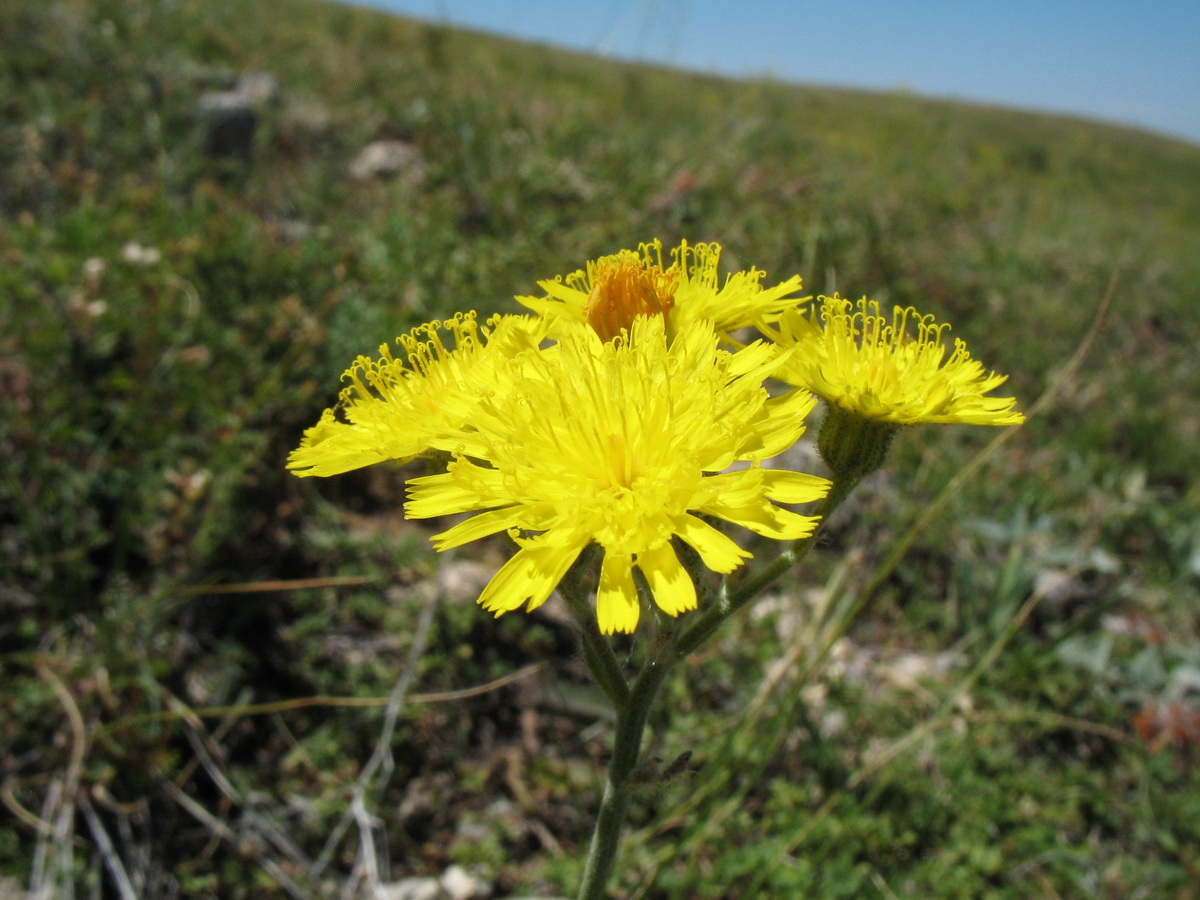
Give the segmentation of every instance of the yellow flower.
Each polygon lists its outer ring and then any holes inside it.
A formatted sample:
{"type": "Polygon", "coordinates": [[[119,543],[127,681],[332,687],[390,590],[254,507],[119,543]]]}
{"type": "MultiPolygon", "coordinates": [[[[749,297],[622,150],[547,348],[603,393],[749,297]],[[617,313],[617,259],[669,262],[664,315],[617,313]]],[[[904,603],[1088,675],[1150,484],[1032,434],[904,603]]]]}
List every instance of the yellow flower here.
{"type": "Polygon", "coordinates": [[[673,537],[690,546],[710,570],[729,573],[751,555],[700,516],[712,516],[779,540],[794,540],[812,533],[817,520],[779,507],[776,503],[804,503],[824,497],[829,483],[812,475],[761,468],[760,463],[791,445],[804,430],[803,420],[816,400],[802,390],[771,399],[761,384],[784,358],[774,347],[758,342],[736,353],[717,350],[712,324],[701,320],[687,324],[668,342],[662,316],[637,316],[627,337],[605,343],[591,328],[573,321],[562,322],[556,347],[526,355],[508,372],[504,389],[482,398],[470,417],[473,427],[443,445],[455,453],[446,473],[411,479],[407,515],[417,518],[479,512],[434,538],[440,551],[505,530],[521,548],[485,588],[478,602],[497,615],[527,603],[530,610],[544,602],[583,549],[594,540],[604,551],[596,602],[599,627],[605,633],[634,631],[640,611],[633,568],[640,569],[658,607],[673,616],[697,606],[696,589],[672,542],[673,537]],[[741,471],[725,471],[738,460],[751,465],[741,471]]]}
{"type": "Polygon", "coordinates": [[[717,272],[721,248],[717,243],[682,244],[671,251],[672,264],[664,266],[661,241],[655,240],[634,250],[623,250],[587,263],[586,269],[566,276],[538,282],[547,297],[520,296],[515,299],[544,317],[589,323],[604,340],[610,340],[629,328],[637,315],[660,314],[668,318],[668,333],[672,335],[692,321],[707,320],[715,331],[725,337],[739,328],[775,320],[783,311],[806,299],[793,296],[802,286],[798,275],[764,291],[760,284],[765,272],[754,269],[729,275],[722,286],[717,272]]]}
{"type": "Polygon", "coordinates": [[[514,357],[522,350],[536,347],[545,330],[543,324],[527,316],[494,317],[481,327],[472,312],[441,322],[434,320],[396,339],[405,352],[405,359],[396,358],[386,343],[380,347],[380,359],[360,356],[342,377],[351,384],[342,390],[337,407],[325,410],[319,422],[306,431],[299,448],[291,453],[287,465],[298,476],[330,476],[387,460],[406,461],[432,448],[437,438],[463,429],[480,397],[500,388],[497,383],[502,361],[514,357]],[[442,332],[453,336],[453,348],[447,348],[442,332]]]}
{"type": "Polygon", "coordinates": [[[819,298],[819,318],[815,303],[806,313],[798,308],[785,312],[775,324],[759,327],[780,346],[792,350],[777,376],[822,397],[829,404],[816,442],[821,456],[842,485],[851,485],[882,467],[892,440],[901,425],[928,423],[954,423],[1006,425],[1024,422],[1024,416],[1014,409],[1016,399],[984,396],[1006,381],[1006,376],[986,372],[978,361],[972,359],[963,341],[957,340],[948,359],[942,337],[949,328],[910,308],[895,307],[890,320],[882,316],[878,304],[863,298],[855,304],[837,296],[819,298]]]}
{"type": "Polygon", "coordinates": [[[932,316],[919,314],[915,309],[895,307],[889,321],[880,311],[878,303],[863,298],[855,304],[836,296],[821,298],[806,311],[797,308],[784,313],[776,323],[762,330],[780,346],[796,348],[777,375],[793,385],[803,386],[831,404],[863,418],[900,425],[927,423],[958,423],[1001,426],[1022,423],[1025,417],[1015,409],[1016,399],[985,396],[1007,380],[1007,376],[987,371],[970,355],[964,342],[957,338],[948,359],[943,339],[950,325],[937,325],[932,316]]]}

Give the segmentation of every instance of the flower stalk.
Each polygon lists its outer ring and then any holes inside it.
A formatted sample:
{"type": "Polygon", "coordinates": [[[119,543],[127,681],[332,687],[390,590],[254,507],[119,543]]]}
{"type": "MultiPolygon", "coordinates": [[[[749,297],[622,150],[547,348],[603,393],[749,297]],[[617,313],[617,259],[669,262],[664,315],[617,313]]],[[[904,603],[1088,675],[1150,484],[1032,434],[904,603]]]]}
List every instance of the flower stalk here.
{"type": "Polygon", "coordinates": [[[607,772],[604,790],[578,896],[579,900],[602,900],[616,859],[621,831],[630,797],[635,786],[632,777],[638,764],[645,725],[658,692],[679,656],[673,638],[669,638],[651,652],[634,682],[626,703],[617,708],[617,721],[613,752],[607,772]]]}

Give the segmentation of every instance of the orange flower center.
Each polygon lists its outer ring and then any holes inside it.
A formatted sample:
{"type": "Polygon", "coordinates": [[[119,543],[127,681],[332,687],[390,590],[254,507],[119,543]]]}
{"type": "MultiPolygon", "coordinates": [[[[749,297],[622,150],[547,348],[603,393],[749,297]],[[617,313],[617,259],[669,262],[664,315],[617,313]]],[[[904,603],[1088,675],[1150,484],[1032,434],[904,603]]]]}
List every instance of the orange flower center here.
{"type": "Polygon", "coordinates": [[[592,279],[592,284],[584,310],[587,321],[605,342],[619,335],[622,329],[630,329],[636,316],[657,314],[665,317],[673,307],[678,271],[663,272],[657,265],[644,266],[640,260],[625,258],[613,258],[599,262],[592,279]]]}

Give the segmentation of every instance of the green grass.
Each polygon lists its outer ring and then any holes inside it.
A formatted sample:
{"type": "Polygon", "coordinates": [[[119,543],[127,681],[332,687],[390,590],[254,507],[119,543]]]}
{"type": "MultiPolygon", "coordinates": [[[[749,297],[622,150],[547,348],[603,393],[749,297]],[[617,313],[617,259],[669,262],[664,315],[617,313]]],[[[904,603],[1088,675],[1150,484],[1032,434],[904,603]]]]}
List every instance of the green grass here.
{"type": "Polygon", "coordinates": [[[469,563],[503,560],[502,541],[435,560],[420,527],[399,518],[403,474],[383,467],[313,483],[285,473],[285,456],[332,398],[346,364],[415,324],[457,310],[508,311],[541,280],[647,238],[721,241],[730,267],[767,269],[769,281],[800,272],[808,290],[913,304],[948,321],[1028,408],[1059,374],[1087,331],[1114,271],[1118,287],[1088,357],[1041,412],[945,504],[875,591],[848,636],[822,661],[823,642],[938,491],[993,435],[965,427],[904,432],[888,469],[864,488],[811,562],[669,682],[649,738],[664,760],[694,750],[688,773],[646,794],[633,811],[616,897],[1194,897],[1200,863],[1196,735],[1165,742],[1133,720],[1178,698],[1198,711],[1186,679],[1200,668],[1200,497],[1193,474],[1200,416],[1200,147],[1112,126],[911,97],[725,80],[589,58],[309,0],[281,2],[0,2],[0,756],[0,876],[116,894],[113,859],[140,896],[260,896],[315,895],[348,879],[359,843],[356,827],[330,842],[385,720],[380,706],[316,705],[188,718],[183,709],[320,697],[385,698],[403,670],[430,583],[449,572],[468,583],[437,604],[412,691],[464,690],[541,661],[540,673],[472,697],[406,705],[395,725],[394,770],[373,796],[393,877],[473,864],[504,894],[573,893],[595,806],[608,731],[569,628],[552,615],[489,617],[473,606],[469,563]],[[194,105],[201,94],[253,69],[272,72],[280,93],[261,114],[247,158],[215,158],[194,105]],[[346,166],[375,138],[403,138],[421,152],[423,178],[353,181],[346,166]],[[206,586],[323,578],[309,588],[205,593],[206,586]],[[941,659],[947,666],[905,680],[906,666],[941,659]],[[907,749],[877,765],[894,741],[907,749]]]}

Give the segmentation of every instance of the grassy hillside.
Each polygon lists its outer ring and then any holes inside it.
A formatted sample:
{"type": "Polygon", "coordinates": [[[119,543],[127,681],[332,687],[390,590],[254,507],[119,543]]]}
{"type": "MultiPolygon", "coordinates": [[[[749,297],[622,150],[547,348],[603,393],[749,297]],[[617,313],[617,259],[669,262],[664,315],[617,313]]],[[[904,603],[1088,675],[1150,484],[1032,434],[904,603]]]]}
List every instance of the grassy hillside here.
{"type": "Polygon", "coordinates": [[[947,483],[993,436],[972,428],[905,431],[889,468],[863,489],[811,562],[669,683],[650,738],[664,760],[692,749],[690,770],[638,802],[615,896],[632,898],[839,897],[1200,897],[1200,493],[1194,475],[1200,415],[1200,147],[1096,123],[884,94],[733,81],[611,62],[310,0],[0,0],[0,833],[0,877],[40,889],[151,897],[327,896],[360,877],[367,845],[390,878],[474,866],[499,896],[573,893],[599,790],[609,731],[602,696],[591,692],[570,625],[553,610],[492,620],[472,600],[506,550],[503,541],[434,559],[426,526],[401,519],[403,472],[385,467],[303,482],[283,471],[284,458],[331,400],[348,362],[418,323],[462,309],[511,312],[537,282],[648,238],[720,241],[729,267],[804,276],[806,291],[914,304],[946,321],[1030,408],[1067,369],[1114,277],[1117,286],[1088,354],[1030,419],[918,532],[910,531],[947,483]],[[391,141],[395,172],[363,175],[360,153],[374,141],[391,141]],[[391,718],[384,707],[399,678],[416,696],[391,718]],[[840,642],[841,612],[863,599],[866,612],[840,642]],[[369,760],[393,719],[392,765],[369,760]],[[904,538],[912,545],[894,568],[888,554],[904,538]]]}

